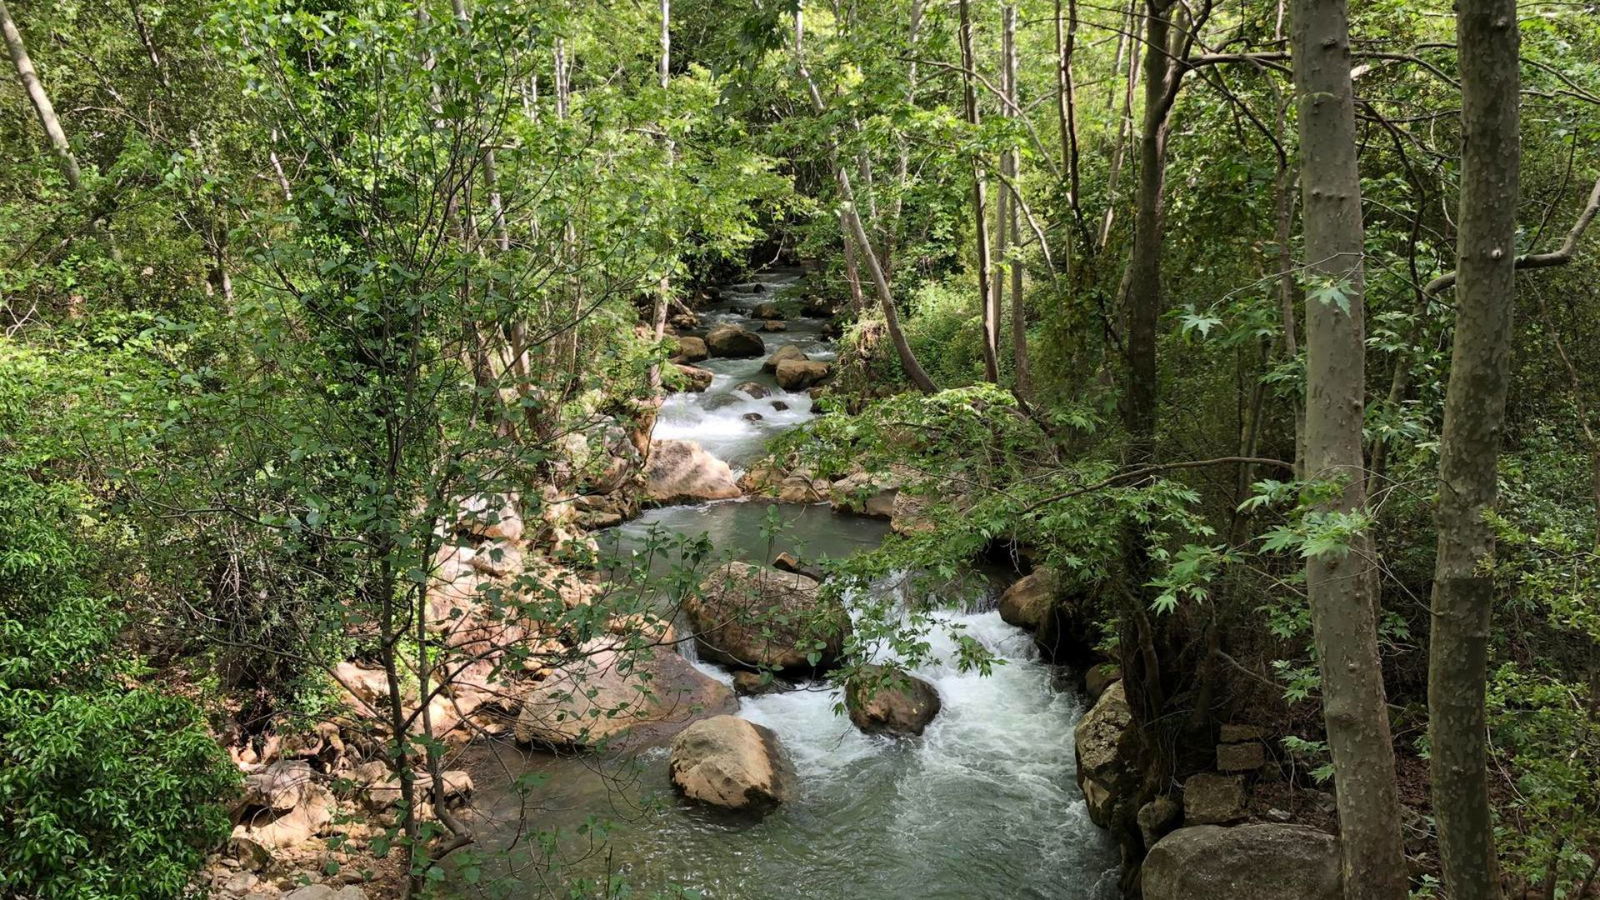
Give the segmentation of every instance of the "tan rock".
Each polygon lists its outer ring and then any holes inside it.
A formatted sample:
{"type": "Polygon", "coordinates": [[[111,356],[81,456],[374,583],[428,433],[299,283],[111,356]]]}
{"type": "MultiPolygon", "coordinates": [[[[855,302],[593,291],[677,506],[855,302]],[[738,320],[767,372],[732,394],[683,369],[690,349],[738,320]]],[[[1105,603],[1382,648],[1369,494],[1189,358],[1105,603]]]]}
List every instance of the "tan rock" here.
{"type": "Polygon", "coordinates": [[[717,570],[682,602],[682,609],[694,632],[701,657],[730,665],[751,668],[760,667],[793,673],[829,668],[837,662],[850,629],[849,616],[838,601],[820,601],[817,584],[807,577],[736,562],[717,570]],[[815,665],[808,657],[815,653],[815,665]]]}
{"type": "Polygon", "coordinates": [[[832,375],[832,367],[829,363],[817,361],[784,360],[777,365],[774,374],[779,386],[787,391],[795,392],[805,390],[822,382],[832,375]]]}
{"type": "Polygon", "coordinates": [[[1002,619],[1011,625],[1036,631],[1046,622],[1057,594],[1058,579],[1051,569],[1040,568],[1018,580],[1003,593],[999,600],[998,609],[1002,619]]]}
{"type": "Polygon", "coordinates": [[[1261,824],[1226,828],[1214,826],[1185,827],[1172,832],[1154,845],[1141,866],[1141,884],[1145,900],[1340,900],[1342,892],[1338,841],[1331,835],[1302,826],[1279,824],[1261,824]]]}
{"type": "Polygon", "coordinates": [[[762,810],[789,800],[797,793],[795,775],[775,736],[769,729],[730,715],[723,715],[698,722],[681,732],[672,743],[669,770],[672,783],[689,798],[720,807],[737,810],[762,810]]]}
{"type": "Polygon", "coordinates": [[[709,350],[703,338],[692,336],[682,336],[677,338],[677,351],[673,357],[673,361],[679,363],[692,363],[704,360],[709,357],[709,350]]]}
{"type": "Polygon", "coordinates": [[[920,735],[939,712],[942,705],[940,697],[933,685],[920,678],[878,666],[864,666],[845,688],[845,704],[852,723],[865,733],[885,733],[906,736],[920,735]]]}
{"type": "Polygon", "coordinates": [[[762,371],[770,374],[775,373],[778,365],[786,361],[809,361],[807,355],[797,347],[793,345],[785,345],[780,347],[763,362],[762,371]]]}
{"type": "Polygon", "coordinates": [[[728,464],[706,452],[695,442],[674,440],[651,441],[651,451],[646,473],[646,495],[650,500],[664,504],[738,498],[742,493],[728,464]]]}
{"type": "Polygon", "coordinates": [[[1242,779],[1236,776],[1229,776],[1204,773],[1191,776],[1184,782],[1183,789],[1184,816],[1186,824],[1227,824],[1244,818],[1247,810],[1247,798],[1242,779]]]}

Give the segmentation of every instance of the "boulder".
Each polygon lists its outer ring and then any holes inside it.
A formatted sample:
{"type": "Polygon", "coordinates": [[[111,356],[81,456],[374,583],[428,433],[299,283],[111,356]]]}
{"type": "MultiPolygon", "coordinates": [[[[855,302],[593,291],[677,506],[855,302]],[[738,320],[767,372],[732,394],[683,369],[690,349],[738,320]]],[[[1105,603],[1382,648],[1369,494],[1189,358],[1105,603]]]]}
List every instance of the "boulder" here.
{"type": "Polygon", "coordinates": [[[1156,842],[1176,828],[1182,817],[1182,805],[1170,795],[1162,795],[1143,805],[1136,814],[1136,822],[1145,848],[1153,847],[1156,842]]]}
{"type": "Polygon", "coordinates": [[[1006,623],[1032,631],[1037,631],[1046,621],[1057,593],[1057,577],[1051,569],[1040,568],[1020,579],[1009,587],[1001,596],[998,603],[998,611],[1006,623]]]}
{"type": "Polygon", "coordinates": [[[796,775],[771,730],[731,715],[722,715],[697,722],[679,733],[672,744],[668,771],[673,785],[689,798],[727,809],[760,811],[787,801],[796,794],[796,775]]]}
{"type": "Polygon", "coordinates": [[[490,539],[501,539],[515,542],[521,539],[523,532],[523,523],[516,509],[516,497],[507,495],[488,497],[477,494],[460,502],[457,529],[462,532],[479,538],[490,539]]]}
{"type": "Polygon", "coordinates": [[[775,301],[765,301],[755,305],[750,312],[753,318],[769,320],[783,320],[785,316],[780,304],[775,301]]]}
{"type": "Polygon", "coordinates": [[[796,689],[793,684],[771,676],[771,674],[740,670],[732,674],[733,688],[738,696],[757,696],[776,693],[784,693],[796,689]]]}
{"type": "Polygon", "coordinates": [[[919,678],[879,666],[865,666],[846,684],[845,703],[851,722],[865,733],[885,733],[903,736],[920,735],[941,709],[941,699],[933,685],[919,678]]]}
{"type": "Polygon", "coordinates": [[[1107,663],[1097,663],[1090,666],[1085,673],[1085,689],[1091,698],[1098,699],[1110,685],[1120,681],[1122,677],[1120,667],[1107,663]]]}
{"type": "Polygon", "coordinates": [[[780,502],[800,504],[811,504],[826,501],[827,482],[813,478],[809,470],[797,469],[788,474],[778,485],[777,498],[780,502]]]}
{"type": "Polygon", "coordinates": [[[742,415],[741,420],[754,422],[763,420],[764,417],[759,413],[750,412],[742,415]]]}
{"type": "Polygon", "coordinates": [[[736,710],[737,701],[729,687],[706,675],[671,649],[657,646],[627,650],[625,642],[614,638],[595,640],[584,646],[582,656],[551,674],[524,696],[514,733],[518,742],[561,747],[591,747],[625,737],[659,740],[699,719],[736,710]]]}
{"type": "Polygon", "coordinates": [[[784,345],[778,349],[762,363],[762,371],[769,373],[774,373],[779,365],[786,361],[808,361],[806,354],[793,345],[784,345]]]}
{"type": "Polygon", "coordinates": [[[1074,738],[1078,783],[1084,795],[1091,820],[1102,828],[1130,821],[1137,811],[1131,807],[1141,774],[1139,740],[1122,683],[1118,682],[1105,691],[1089,712],[1082,717],[1075,729],[1074,738]]]}
{"type": "Polygon", "coordinates": [[[242,813],[232,833],[232,838],[248,840],[269,852],[294,847],[315,837],[333,818],[337,803],[331,791],[321,784],[306,782],[296,789],[294,799],[287,810],[264,807],[250,807],[242,813]]]}
{"type": "Polygon", "coordinates": [[[789,403],[779,400],[775,400],[770,404],[775,411],[786,411],[790,409],[789,403]]]}
{"type": "Polygon", "coordinates": [[[722,324],[714,328],[705,336],[704,341],[710,354],[714,356],[736,358],[745,358],[759,356],[765,352],[765,346],[761,337],[753,332],[734,324],[722,324]]]}
{"type": "Polygon", "coordinates": [[[1186,823],[1193,825],[1208,824],[1225,824],[1243,819],[1247,811],[1247,798],[1242,779],[1236,776],[1202,773],[1191,776],[1184,782],[1183,791],[1184,816],[1186,823]]]}
{"type": "Polygon", "coordinates": [[[714,373],[710,370],[704,368],[681,364],[674,365],[682,380],[682,390],[697,393],[705,391],[712,383],[714,379],[714,373]]]}
{"type": "Polygon", "coordinates": [[[657,440],[651,442],[650,458],[645,473],[647,498],[661,504],[704,501],[735,498],[742,493],[728,464],[704,451],[699,445],[691,441],[657,440]]]}
{"type": "Polygon", "coordinates": [[[690,363],[702,361],[709,357],[709,350],[704,339],[694,336],[681,336],[677,339],[677,351],[672,358],[674,362],[683,363],[690,363]]]}
{"type": "Polygon", "coordinates": [[[754,381],[748,381],[736,385],[734,389],[747,395],[752,399],[761,399],[767,397],[771,393],[769,388],[766,386],[754,381]]]}
{"type": "Polygon", "coordinates": [[[832,483],[828,492],[831,503],[835,509],[882,519],[892,518],[898,487],[893,479],[874,475],[863,471],[850,474],[832,483]]]}
{"type": "Polygon", "coordinates": [[[312,884],[297,888],[281,895],[281,900],[366,900],[367,895],[361,888],[354,885],[347,885],[336,888],[325,884],[312,884]]]}
{"type": "Polygon", "coordinates": [[[1219,736],[1219,742],[1227,744],[1261,740],[1264,736],[1263,730],[1258,726],[1243,724],[1224,724],[1220,727],[1219,736]]]}
{"type": "Polygon", "coordinates": [[[1265,749],[1261,743],[1254,741],[1234,744],[1219,744],[1216,749],[1217,768],[1219,772],[1232,773],[1253,772],[1261,769],[1266,763],[1265,749]]]}
{"type": "Polygon", "coordinates": [[[890,527],[893,532],[909,536],[933,531],[937,526],[927,515],[929,503],[923,498],[914,496],[902,490],[896,492],[891,506],[890,527]]]}
{"type": "Polygon", "coordinates": [[[774,374],[779,386],[787,391],[795,392],[804,390],[818,384],[828,378],[832,373],[831,364],[819,361],[784,360],[777,364],[774,374]]]}
{"type": "Polygon", "coordinates": [[[682,608],[694,634],[702,658],[733,666],[770,669],[797,674],[830,667],[837,663],[850,630],[849,616],[839,601],[820,601],[816,582],[801,576],[734,561],[714,573],[682,602],[682,608]]]}
{"type": "Polygon", "coordinates": [[[785,332],[789,329],[787,323],[777,320],[767,320],[762,323],[760,327],[761,331],[766,333],[781,332],[785,332]]]}
{"type": "Polygon", "coordinates": [[[1165,836],[1150,849],[1140,869],[1144,900],[1339,900],[1342,895],[1340,859],[1337,840],[1331,835],[1303,826],[1280,824],[1259,824],[1227,828],[1210,825],[1181,828],[1165,836]]]}

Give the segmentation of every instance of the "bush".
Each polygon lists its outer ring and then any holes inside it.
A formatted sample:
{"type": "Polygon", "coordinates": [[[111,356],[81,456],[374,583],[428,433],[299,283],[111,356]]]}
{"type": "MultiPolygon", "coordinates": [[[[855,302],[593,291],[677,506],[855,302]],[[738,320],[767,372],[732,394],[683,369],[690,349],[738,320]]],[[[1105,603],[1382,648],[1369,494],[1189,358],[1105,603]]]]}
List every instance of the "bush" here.
{"type": "Polygon", "coordinates": [[[119,643],[120,615],[93,580],[97,559],[84,535],[96,526],[81,492],[73,482],[48,477],[55,467],[50,453],[22,432],[23,418],[38,398],[15,382],[0,384],[0,525],[0,835],[0,896],[52,898],[163,898],[180,896],[207,851],[227,836],[228,819],[219,801],[236,787],[237,773],[205,728],[195,704],[137,684],[139,669],[119,643]]]}

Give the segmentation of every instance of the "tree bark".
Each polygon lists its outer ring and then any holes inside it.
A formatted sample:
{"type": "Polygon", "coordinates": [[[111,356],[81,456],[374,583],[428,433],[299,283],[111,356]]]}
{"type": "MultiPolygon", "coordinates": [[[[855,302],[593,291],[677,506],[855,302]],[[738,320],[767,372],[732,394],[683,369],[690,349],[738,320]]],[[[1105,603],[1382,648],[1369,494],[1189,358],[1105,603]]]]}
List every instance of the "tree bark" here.
{"type": "MultiPolygon", "coordinates": [[[[1366,484],[1362,446],[1364,394],[1364,337],[1363,230],[1347,13],[1344,0],[1295,0],[1293,48],[1300,137],[1306,270],[1327,289],[1309,293],[1306,308],[1307,385],[1306,466],[1309,478],[1343,481],[1341,494],[1320,507],[1321,514],[1361,515],[1366,512],[1366,484]],[[1336,284],[1340,300],[1330,299],[1329,289],[1336,284]]],[[[1307,584],[1315,642],[1321,669],[1325,724],[1335,772],[1345,895],[1350,900],[1405,900],[1408,882],[1400,833],[1394,759],[1377,638],[1377,583],[1370,536],[1358,535],[1344,552],[1326,552],[1307,559],[1307,584]]]]}
{"type": "Polygon", "coordinates": [[[81,172],[62,126],[51,102],[35,70],[21,35],[4,2],[0,0],[0,26],[20,81],[33,107],[55,155],[62,173],[74,194],[82,190],[81,172]]]}
{"type": "Polygon", "coordinates": [[[1129,465],[1144,465],[1154,461],[1158,382],[1156,340],[1161,302],[1162,213],[1169,114],[1176,86],[1172,81],[1176,76],[1169,42],[1171,27],[1169,16],[1175,0],[1147,0],[1144,67],[1145,109],[1139,144],[1140,163],[1133,245],[1129,261],[1124,301],[1127,318],[1127,355],[1129,379],[1124,418],[1130,441],[1129,465]]]}
{"type": "MultiPolygon", "coordinates": [[[[659,0],[660,19],[658,75],[658,83],[664,96],[669,86],[671,41],[670,36],[671,0],[659,0]]],[[[672,292],[670,275],[664,273],[659,279],[652,309],[652,336],[658,346],[664,339],[667,314],[672,292]]],[[[648,374],[649,389],[653,393],[657,392],[662,384],[660,364],[652,364],[648,374]]],[[[675,150],[672,139],[664,134],[662,138],[669,168],[675,161],[675,150]]]]}
{"type": "Polygon", "coordinates": [[[1457,30],[1462,91],[1462,161],[1456,283],[1457,311],[1451,369],[1441,436],[1436,565],[1432,599],[1429,687],[1429,720],[1432,786],[1445,888],[1452,900],[1490,900],[1501,896],[1488,788],[1485,703],[1486,669],[1494,583],[1484,569],[1494,553],[1494,534],[1485,518],[1497,499],[1497,466],[1509,378],[1515,275],[1516,208],[1519,196],[1519,74],[1516,0],[1458,0],[1457,30]]]}
{"type": "MultiPolygon", "coordinates": [[[[986,180],[982,164],[974,153],[971,164],[973,182],[972,193],[978,273],[978,291],[981,312],[982,346],[986,380],[992,383],[999,382],[997,300],[992,292],[994,288],[987,219],[986,180]]],[[[973,81],[976,63],[972,42],[972,24],[969,0],[959,0],[959,42],[961,51],[964,107],[966,120],[975,133],[981,121],[973,81]]]]}
{"type": "MultiPolygon", "coordinates": [[[[1013,348],[1014,389],[1019,397],[1026,398],[1031,394],[1031,383],[1026,325],[1026,312],[1023,289],[1024,274],[1020,259],[1013,257],[1008,260],[1011,295],[1011,336],[1013,348]]],[[[1019,114],[1019,75],[1016,39],[1017,10],[1014,4],[1004,8],[1003,57],[1005,90],[1007,95],[1006,116],[1013,117],[1019,114]]],[[[1002,242],[1008,247],[1021,247],[1020,216],[1020,197],[1008,192],[1002,193],[1006,198],[1004,220],[1000,223],[1006,235],[1002,242]]],[[[1019,171],[1019,153],[1011,147],[1003,158],[1002,171],[1008,186],[1016,187],[1019,171]]]]}

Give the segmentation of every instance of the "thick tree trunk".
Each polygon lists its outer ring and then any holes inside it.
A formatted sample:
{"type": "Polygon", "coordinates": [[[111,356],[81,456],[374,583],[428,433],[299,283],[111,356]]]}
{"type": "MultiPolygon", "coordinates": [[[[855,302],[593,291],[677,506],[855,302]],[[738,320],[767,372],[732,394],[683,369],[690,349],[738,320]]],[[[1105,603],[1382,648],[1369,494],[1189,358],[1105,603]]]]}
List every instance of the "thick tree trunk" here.
{"type": "Polygon", "coordinates": [[[1483,571],[1494,550],[1493,531],[1484,516],[1495,506],[1499,448],[1507,394],[1515,277],[1516,210],[1519,194],[1519,74],[1516,0],[1459,0],[1457,28],[1462,90],[1462,163],[1456,282],[1457,318],[1440,449],[1437,556],[1432,601],[1429,689],[1432,788],[1446,892],[1454,900],[1490,900],[1501,896],[1488,788],[1485,708],[1486,664],[1493,597],[1492,577],[1483,571]]]}
{"type": "Polygon", "coordinates": [[[1143,127],[1139,140],[1140,164],[1133,243],[1126,282],[1128,388],[1124,416],[1130,442],[1129,465],[1146,465],[1154,460],[1158,385],[1156,341],[1161,302],[1162,209],[1164,196],[1166,149],[1173,71],[1169,41],[1171,26],[1169,15],[1174,0],[1150,0],[1147,4],[1144,68],[1145,104],[1143,127]]]}
{"type": "MultiPolygon", "coordinates": [[[[1307,385],[1307,476],[1343,482],[1343,492],[1321,508],[1327,514],[1361,515],[1367,511],[1362,441],[1364,394],[1364,335],[1363,232],[1347,14],[1344,0],[1295,0],[1293,46],[1300,135],[1306,266],[1309,276],[1326,288],[1309,294],[1306,309],[1307,385]]],[[[1405,900],[1408,887],[1399,824],[1394,758],[1377,638],[1377,589],[1371,537],[1357,537],[1344,553],[1323,553],[1307,560],[1307,583],[1315,642],[1321,667],[1325,724],[1334,765],[1346,897],[1352,900],[1405,900]]]]}
{"type": "MultiPolygon", "coordinates": [[[[986,180],[982,164],[975,154],[971,164],[973,181],[972,192],[978,274],[978,293],[981,313],[982,349],[985,366],[985,379],[994,384],[999,381],[997,301],[992,293],[994,277],[991,259],[987,219],[986,180]]],[[[960,21],[959,31],[965,118],[975,131],[980,122],[974,80],[976,61],[973,51],[971,14],[969,0],[959,0],[960,21]]]]}
{"type": "Polygon", "coordinates": [[[81,175],[79,166],[51,102],[34,68],[21,35],[4,2],[0,0],[0,26],[20,81],[35,111],[70,188],[76,193],[82,189],[81,175]]]}

